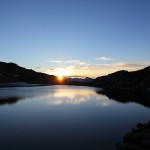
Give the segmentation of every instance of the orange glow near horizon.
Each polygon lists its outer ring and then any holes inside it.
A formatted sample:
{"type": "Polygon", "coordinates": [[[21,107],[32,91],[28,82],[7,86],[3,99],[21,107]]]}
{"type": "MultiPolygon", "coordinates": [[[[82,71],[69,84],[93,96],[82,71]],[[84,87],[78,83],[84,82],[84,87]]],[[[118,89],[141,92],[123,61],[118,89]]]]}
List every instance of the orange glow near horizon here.
{"type": "Polygon", "coordinates": [[[63,80],[65,76],[67,76],[71,75],[71,73],[70,69],[66,68],[55,68],[55,69],[50,71],[50,74],[53,75],[57,76],[59,80],[63,80]]]}
{"type": "Polygon", "coordinates": [[[64,76],[60,75],[58,76],[57,76],[59,81],[62,81],[64,78],[64,76]]]}

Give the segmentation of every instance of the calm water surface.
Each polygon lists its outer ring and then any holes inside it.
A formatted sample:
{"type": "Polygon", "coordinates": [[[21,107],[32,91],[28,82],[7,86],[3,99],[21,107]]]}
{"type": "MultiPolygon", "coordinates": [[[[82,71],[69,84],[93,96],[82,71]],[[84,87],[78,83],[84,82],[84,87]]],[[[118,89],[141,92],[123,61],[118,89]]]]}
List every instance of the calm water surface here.
{"type": "Polygon", "coordinates": [[[44,87],[35,87],[1,88],[0,91],[0,149],[3,150],[63,150],[61,149],[70,150],[111,150],[115,149],[115,143],[122,142],[123,135],[131,130],[138,123],[148,121],[150,118],[150,109],[135,103],[120,103],[105,96],[95,93],[99,89],[88,87],[66,86],[48,86],[44,87]]]}

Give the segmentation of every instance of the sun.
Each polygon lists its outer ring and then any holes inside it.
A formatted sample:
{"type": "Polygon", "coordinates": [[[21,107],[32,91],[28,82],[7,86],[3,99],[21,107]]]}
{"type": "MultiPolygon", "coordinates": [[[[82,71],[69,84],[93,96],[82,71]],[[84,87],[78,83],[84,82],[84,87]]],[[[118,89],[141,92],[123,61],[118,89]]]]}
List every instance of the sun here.
{"type": "Polygon", "coordinates": [[[59,75],[57,76],[59,81],[61,81],[65,78],[64,77],[63,75],[59,75]]]}
{"type": "Polygon", "coordinates": [[[63,82],[64,81],[66,77],[71,75],[71,70],[68,68],[56,68],[50,71],[52,72],[49,74],[54,75],[56,76],[58,81],[61,82],[63,82]]]}

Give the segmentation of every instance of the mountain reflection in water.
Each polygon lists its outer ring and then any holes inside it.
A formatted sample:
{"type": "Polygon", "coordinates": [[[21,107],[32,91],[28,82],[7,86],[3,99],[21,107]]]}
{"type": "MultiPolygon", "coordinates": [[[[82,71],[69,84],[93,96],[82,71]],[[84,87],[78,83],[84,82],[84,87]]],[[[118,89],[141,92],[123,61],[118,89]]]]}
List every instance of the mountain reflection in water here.
{"type": "Polygon", "coordinates": [[[9,104],[14,104],[23,98],[19,97],[8,97],[6,98],[0,98],[0,105],[9,104]]]}
{"type": "Polygon", "coordinates": [[[112,99],[122,103],[126,103],[133,102],[137,103],[150,108],[150,92],[149,90],[145,91],[135,90],[120,90],[110,89],[107,89],[103,90],[97,90],[97,94],[104,95],[108,97],[110,99],[112,99]]]}
{"type": "Polygon", "coordinates": [[[118,90],[112,90],[114,89],[108,90],[104,90],[97,88],[93,88],[93,90],[92,91],[90,86],[90,88],[85,90],[85,88],[83,87],[78,86],[73,89],[71,87],[69,90],[68,86],[49,86],[49,89],[46,85],[46,87],[27,87],[19,88],[21,87],[15,88],[4,88],[0,89],[0,105],[7,104],[14,104],[18,102],[20,100],[25,100],[26,98],[30,98],[35,99],[35,98],[47,100],[47,104],[50,105],[61,105],[65,104],[76,105],[87,103],[93,103],[93,102],[98,106],[102,106],[106,107],[107,106],[112,105],[116,102],[115,101],[123,103],[135,102],[150,108],[150,91],[138,91],[118,90]],[[94,102],[93,99],[93,95],[94,97],[94,102]],[[110,99],[112,100],[108,100],[108,98],[110,99]]]}
{"type": "Polygon", "coordinates": [[[61,105],[65,104],[72,105],[77,105],[87,103],[95,103],[95,105],[99,106],[103,106],[105,107],[113,104],[115,102],[111,101],[108,101],[107,97],[103,95],[96,94],[97,88],[93,88],[93,90],[91,90],[91,87],[86,89],[86,91],[84,87],[77,87],[73,89],[68,89],[68,86],[50,86],[49,88],[47,87],[27,87],[19,88],[21,87],[15,88],[5,88],[0,90],[0,105],[7,104],[14,104],[20,100],[24,100],[29,98],[36,99],[36,98],[40,99],[44,99],[46,100],[48,105],[61,105]],[[93,101],[93,97],[94,95],[95,99],[93,101]]]}

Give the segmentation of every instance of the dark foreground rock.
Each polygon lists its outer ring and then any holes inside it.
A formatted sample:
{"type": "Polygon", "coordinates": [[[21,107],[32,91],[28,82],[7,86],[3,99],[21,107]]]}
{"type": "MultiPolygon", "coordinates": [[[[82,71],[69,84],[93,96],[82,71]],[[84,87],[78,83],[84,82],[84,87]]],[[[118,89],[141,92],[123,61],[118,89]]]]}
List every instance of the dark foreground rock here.
{"type": "Polygon", "coordinates": [[[150,150],[150,122],[146,124],[141,124],[141,123],[137,125],[138,126],[134,129],[132,129],[132,132],[126,134],[123,139],[124,143],[125,144],[116,144],[116,150],[150,150]]]}

